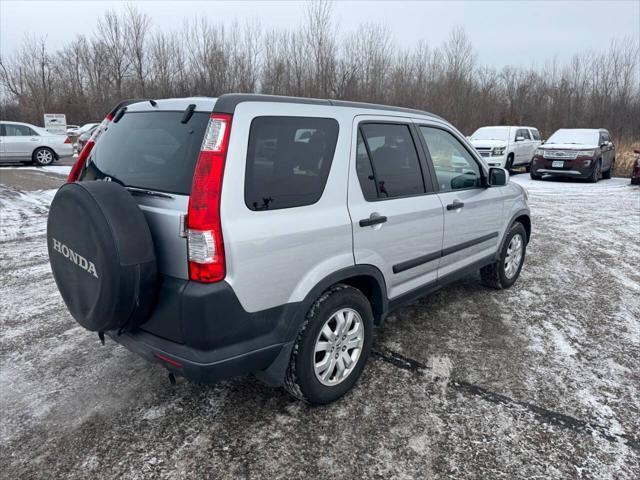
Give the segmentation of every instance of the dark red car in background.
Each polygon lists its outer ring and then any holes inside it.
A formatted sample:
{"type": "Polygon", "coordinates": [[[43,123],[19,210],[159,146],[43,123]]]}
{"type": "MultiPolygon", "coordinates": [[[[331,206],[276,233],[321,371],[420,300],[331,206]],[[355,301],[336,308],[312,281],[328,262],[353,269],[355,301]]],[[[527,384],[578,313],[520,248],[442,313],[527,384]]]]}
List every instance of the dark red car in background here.
{"type": "Polygon", "coordinates": [[[546,142],[535,150],[530,169],[531,179],[540,180],[545,175],[585,179],[592,182],[596,182],[603,178],[611,178],[615,162],[615,147],[607,130],[603,129],[558,129],[546,142]]]}
{"type": "Polygon", "coordinates": [[[636,155],[636,157],[634,161],[633,168],[631,176],[631,184],[634,185],[640,185],[640,149],[633,150],[636,155]]]}

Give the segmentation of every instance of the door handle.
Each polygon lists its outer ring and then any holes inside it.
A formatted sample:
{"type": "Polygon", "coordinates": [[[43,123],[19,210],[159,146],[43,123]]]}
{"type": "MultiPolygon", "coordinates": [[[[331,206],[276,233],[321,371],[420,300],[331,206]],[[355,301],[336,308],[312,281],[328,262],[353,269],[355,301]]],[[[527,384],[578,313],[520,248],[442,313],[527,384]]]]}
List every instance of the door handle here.
{"type": "Polygon", "coordinates": [[[464,203],[457,200],[454,200],[453,203],[449,204],[446,206],[447,210],[456,210],[460,209],[464,207],[464,203]]]}
{"type": "Polygon", "coordinates": [[[374,214],[372,214],[369,218],[363,219],[362,218],[359,222],[360,227],[365,227],[372,226],[380,224],[387,222],[387,217],[374,214]]]}

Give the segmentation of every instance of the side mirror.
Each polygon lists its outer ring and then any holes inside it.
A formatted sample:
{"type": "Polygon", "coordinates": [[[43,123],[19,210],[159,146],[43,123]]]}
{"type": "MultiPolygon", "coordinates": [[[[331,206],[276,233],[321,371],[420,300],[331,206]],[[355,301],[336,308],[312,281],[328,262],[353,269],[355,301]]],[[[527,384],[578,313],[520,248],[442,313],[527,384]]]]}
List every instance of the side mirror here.
{"type": "Polygon", "coordinates": [[[489,169],[488,186],[495,187],[504,186],[508,183],[509,179],[509,175],[506,169],[501,168],[497,167],[493,167],[489,169]]]}
{"type": "Polygon", "coordinates": [[[612,141],[608,141],[607,143],[608,147],[613,147],[614,145],[612,141]]]}
{"type": "Polygon", "coordinates": [[[600,148],[606,148],[608,146],[608,142],[604,142],[600,144],[600,148]]]}
{"type": "Polygon", "coordinates": [[[525,140],[524,137],[520,136],[516,137],[515,141],[518,142],[524,141],[525,140]]]}

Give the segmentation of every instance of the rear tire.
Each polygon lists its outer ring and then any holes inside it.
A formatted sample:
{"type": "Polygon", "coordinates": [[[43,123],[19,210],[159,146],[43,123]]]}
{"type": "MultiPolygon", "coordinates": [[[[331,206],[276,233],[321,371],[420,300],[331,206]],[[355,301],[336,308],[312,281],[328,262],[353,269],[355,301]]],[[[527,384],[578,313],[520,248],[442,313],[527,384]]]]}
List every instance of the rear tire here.
{"type": "Polygon", "coordinates": [[[370,303],[361,291],[344,284],[337,284],[326,291],[313,304],[307,314],[294,345],[285,378],[285,389],[293,396],[308,403],[316,405],[333,402],[345,394],[355,385],[363,370],[371,349],[373,329],[373,316],[370,303]],[[339,332],[331,341],[326,333],[339,332]],[[340,317],[346,320],[345,327],[340,328],[340,317]],[[347,362],[350,358],[356,364],[348,368],[347,362]],[[346,367],[344,374],[341,378],[340,368],[346,367]],[[360,345],[359,352],[351,346],[360,345]],[[324,367],[326,361],[330,366],[324,367]],[[343,317],[338,316],[344,311],[343,317]]]}
{"type": "Polygon", "coordinates": [[[531,169],[531,164],[527,164],[525,168],[526,172],[526,173],[530,173],[531,169]]]}
{"type": "Polygon", "coordinates": [[[51,149],[44,147],[40,147],[33,152],[32,158],[34,163],[39,166],[47,166],[52,164],[55,159],[55,153],[51,149]]]}
{"type": "Polygon", "coordinates": [[[526,230],[521,223],[515,222],[509,230],[503,243],[499,259],[495,262],[480,269],[481,280],[484,285],[498,290],[508,288],[512,286],[518,278],[523,264],[526,252],[527,240],[526,230]],[[519,255],[516,248],[520,249],[519,255]]]}

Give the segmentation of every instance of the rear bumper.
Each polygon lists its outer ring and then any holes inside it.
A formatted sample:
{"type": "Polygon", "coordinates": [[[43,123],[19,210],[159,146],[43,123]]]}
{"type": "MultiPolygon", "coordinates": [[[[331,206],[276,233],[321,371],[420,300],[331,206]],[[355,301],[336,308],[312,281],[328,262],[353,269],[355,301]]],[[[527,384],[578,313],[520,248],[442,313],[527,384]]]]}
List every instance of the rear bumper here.
{"type": "Polygon", "coordinates": [[[250,351],[238,350],[235,355],[227,356],[217,351],[203,351],[175,343],[141,330],[118,335],[114,332],[108,332],[111,338],[133,352],[152,362],[160,363],[174,374],[182,376],[194,382],[209,383],[253,372],[258,372],[268,369],[286,345],[273,345],[250,351]]]}
{"type": "Polygon", "coordinates": [[[54,147],[55,152],[58,158],[61,159],[67,158],[72,156],[73,154],[73,145],[71,144],[64,144],[54,147]]]}
{"type": "Polygon", "coordinates": [[[115,331],[107,332],[110,337],[130,350],[151,361],[160,363],[173,372],[198,382],[211,382],[244,374],[262,372],[269,369],[284,348],[288,350],[299,328],[299,303],[287,304],[256,312],[248,312],[243,308],[230,285],[223,281],[213,284],[202,284],[165,276],[161,284],[156,307],[150,319],[136,330],[119,334],[115,331]]]}

